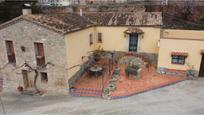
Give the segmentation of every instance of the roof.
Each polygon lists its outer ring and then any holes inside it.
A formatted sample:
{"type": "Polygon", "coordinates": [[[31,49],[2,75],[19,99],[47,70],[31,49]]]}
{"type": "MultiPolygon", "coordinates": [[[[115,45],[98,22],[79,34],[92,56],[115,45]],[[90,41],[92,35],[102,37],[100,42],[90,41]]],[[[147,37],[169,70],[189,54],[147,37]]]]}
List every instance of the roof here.
{"type": "Polygon", "coordinates": [[[170,23],[166,23],[165,20],[163,23],[165,24],[161,27],[164,29],[177,29],[192,30],[204,30],[204,22],[183,22],[177,23],[179,22],[175,23],[176,22],[172,23],[174,22],[170,23]]]}
{"type": "Polygon", "coordinates": [[[23,17],[26,19],[34,22],[48,27],[52,29],[56,29],[55,30],[63,33],[63,34],[74,31],[89,27],[93,25],[93,23],[92,23],[87,19],[78,15],[79,14],[73,13],[69,13],[65,14],[58,14],[42,15],[30,15],[23,17]]]}
{"type": "Polygon", "coordinates": [[[80,15],[76,13],[56,14],[48,14],[28,15],[23,15],[5,23],[1,25],[0,24],[0,29],[10,25],[12,23],[14,23],[20,20],[26,20],[33,23],[40,25],[57,32],[64,34],[71,32],[76,31],[93,26],[148,26],[161,25],[162,23],[161,13],[158,12],[150,13],[145,12],[141,13],[116,13],[112,12],[104,13],[106,12],[101,13],[97,12],[98,13],[84,13],[82,17],[80,15]]]}
{"type": "Polygon", "coordinates": [[[56,14],[44,15],[46,14],[38,15],[23,15],[5,23],[1,25],[0,24],[0,29],[5,27],[6,26],[10,25],[10,23],[14,23],[21,20],[25,20],[42,26],[52,30],[59,33],[64,34],[75,31],[92,26],[94,24],[87,19],[78,15],[79,14],[72,13],[69,13],[65,14],[56,14]]]}
{"type": "Polygon", "coordinates": [[[85,18],[86,17],[94,23],[101,26],[143,26],[150,26],[161,25],[162,23],[162,19],[161,12],[122,12],[124,13],[116,12],[104,12],[98,13],[92,12],[94,13],[84,13],[85,18]]]}

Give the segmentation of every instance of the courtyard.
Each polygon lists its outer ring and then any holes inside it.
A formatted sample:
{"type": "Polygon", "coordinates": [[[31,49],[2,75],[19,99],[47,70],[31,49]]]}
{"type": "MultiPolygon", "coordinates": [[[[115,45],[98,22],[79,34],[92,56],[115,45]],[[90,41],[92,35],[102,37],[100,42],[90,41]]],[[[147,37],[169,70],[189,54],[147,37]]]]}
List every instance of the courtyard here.
{"type": "MultiPolygon", "coordinates": [[[[77,97],[81,96],[98,97],[108,99],[117,99],[127,97],[141,93],[164,87],[170,85],[186,80],[186,71],[167,70],[172,74],[160,74],[159,74],[156,67],[149,58],[150,57],[146,58],[145,55],[135,53],[131,53],[131,54],[126,53],[119,56],[112,56],[116,58],[111,59],[107,59],[108,56],[97,61],[95,61],[90,65],[88,67],[80,77],[76,80],[74,84],[71,88],[69,93],[73,96],[77,96],[77,97]],[[96,73],[91,71],[90,69],[97,70],[97,69],[101,70],[96,73]],[[115,62],[117,63],[112,63],[115,62]]],[[[117,55],[116,52],[115,55],[117,55]]]]}
{"type": "MultiPolygon", "coordinates": [[[[162,88],[143,93],[126,98],[113,100],[106,100],[98,98],[88,97],[73,97],[69,95],[47,96],[46,95],[42,96],[28,96],[17,93],[4,92],[2,95],[2,98],[5,108],[7,114],[88,114],[122,114],[120,115],[129,114],[204,114],[204,97],[203,99],[204,91],[203,89],[204,85],[204,78],[200,78],[196,80],[188,80],[177,83],[177,84],[162,88]]],[[[1,106],[0,108],[0,114],[3,114],[1,106]]]]}

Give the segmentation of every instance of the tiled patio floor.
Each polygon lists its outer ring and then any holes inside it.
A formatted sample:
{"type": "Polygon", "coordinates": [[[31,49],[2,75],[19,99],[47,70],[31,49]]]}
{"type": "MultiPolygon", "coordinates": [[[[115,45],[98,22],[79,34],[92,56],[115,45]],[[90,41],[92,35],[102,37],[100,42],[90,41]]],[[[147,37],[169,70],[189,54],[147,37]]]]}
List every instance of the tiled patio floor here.
{"type": "MultiPolygon", "coordinates": [[[[124,71],[121,71],[121,75],[120,78],[117,83],[117,87],[116,91],[112,92],[111,96],[114,98],[124,97],[140,93],[153,89],[161,87],[175,83],[179,81],[181,81],[185,79],[184,77],[180,77],[164,75],[157,74],[156,69],[153,67],[152,67],[148,70],[147,68],[143,68],[141,75],[141,79],[137,80],[132,80],[130,79],[126,76],[124,71]]],[[[121,67],[122,69],[122,66],[121,67]]]]}
{"type": "Polygon", "coordinates": [[[87,89],[91,89],[102,90],[104,86],[105,87],[107,85],[110,78],[110,76],[109,72],[107,68],[111,67],[106,64],[103,64],[108,62],[98,62],[97,66],[98,65],[100,65],[104,67],[105,69],[106,67],[106,70],[104,74],[105,75],[97,76],[91,76],[87,73],[84,74],[77,82],[74,87],[76,88],[87,89]]]}
{"type": "MultiPolygon", "coordinates": [[[[156,69],[155,67],[152,67],[148,70],[147,68],[143,68],[141,74],[141,78],[138,80],[132,80],[127,77],[125,73],[125,69],[127,65],[119,65],[119,66],[121,69],[121,71],[119,79],[116,84],[117,88],[114,92],[111,93],[111,97],[114,98],[120,98],[129,96],[147,91],[165,86],[176,83],[186,79],[183,77],[178,77],[174,76],[164,75],[157,74],[156,69]]],[[[103,90],[103,87],[106,87],[110,78],[111,74],[110,76],[109,71],[106,71],[104,75],[99,77],[89,76],[87,73],[83,75],[81,79],[77,81],[77,83],[75,86],[76,89],[86,89],[103,90]]],[[[107,68],[110,66],[106,65],[106,69],[107,68]]],[[[79,95],[82,96],[84,95],[79,95]]]]}

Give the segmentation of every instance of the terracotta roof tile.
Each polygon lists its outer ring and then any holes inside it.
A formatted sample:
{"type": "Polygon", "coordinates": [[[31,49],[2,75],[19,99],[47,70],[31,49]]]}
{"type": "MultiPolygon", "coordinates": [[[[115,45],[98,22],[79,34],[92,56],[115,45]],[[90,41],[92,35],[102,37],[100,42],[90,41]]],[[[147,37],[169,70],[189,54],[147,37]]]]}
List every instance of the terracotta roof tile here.
{"type": "Polygon", "coordinates": [[[57,14],[43,15],[45,14],[41,15],[28,15],[23,17],[24,19],[35,22],[48,27],[52,29],[56,30],[60,32],[65,33],[78,30],[79,29],[85,28],[93,25],[89,20],[74,13],[69,13],[65,14],[57,14]]]}
{"type": "Polygon", "coordinates": [[[159,12],[126,12],[122,13],[116,12],[102,12],[100,13],[84,13],[85,18],[86,17],[93,22],[99,25],[112,26],[128,26],[132,25],[135,26],[144,25],[148,26],[155,25],[160,25],[162,24],[162,20],[161,13],[159,12]]]}
{"type": "Polygon", "coordinates": [[[84,28],[86,28],[97,25],[100,26],[146,26],[161,25],[162,23],[161,13],[160,12],[146,13],[148,12],[138,13],[128,12],[126,13],[102,12],[100,12],[95,13],[84,13],[82,17],[76,13],[56,14],[48,14],[28,15],[24,15],[16,18],[1,25],[0,24],[0,29],[11,24],[11,23],[15,23],[19,20],[23,19],[40,25],[53,30],[60,33],[64,34],[75,31],[80,30],[84,28]]]}

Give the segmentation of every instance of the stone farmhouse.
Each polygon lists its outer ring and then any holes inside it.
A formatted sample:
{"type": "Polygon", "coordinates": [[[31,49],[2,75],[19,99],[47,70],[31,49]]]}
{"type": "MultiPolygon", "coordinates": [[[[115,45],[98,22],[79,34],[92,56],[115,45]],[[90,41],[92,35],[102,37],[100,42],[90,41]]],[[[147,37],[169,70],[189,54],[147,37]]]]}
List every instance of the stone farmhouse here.
{"type": "Polygon", "coordinates": [[[68,82],[80,69],[80,65],[82,65],[88,61],[88,57],[92,51],[97,50],[99,47],[106,51],[130,52],[141,53],[149,57],[158,68],[158,72],[162,73],[170,69],[187,71],[192,66],[197,75],[204,77],[204,31],[188,30],[164,29],[161,28],[162,22],[162,17],[161,12],[146,12],[142,10],[135,12],[86,12],[80,15],[76,13],[54,14],[23,15],[5,23],[0,26],[0,74],[5,80],[5,90],[15,90],[20,86],[27,89],[34,87],[48,93],[67,93],[70,85],[68,82]]]}

